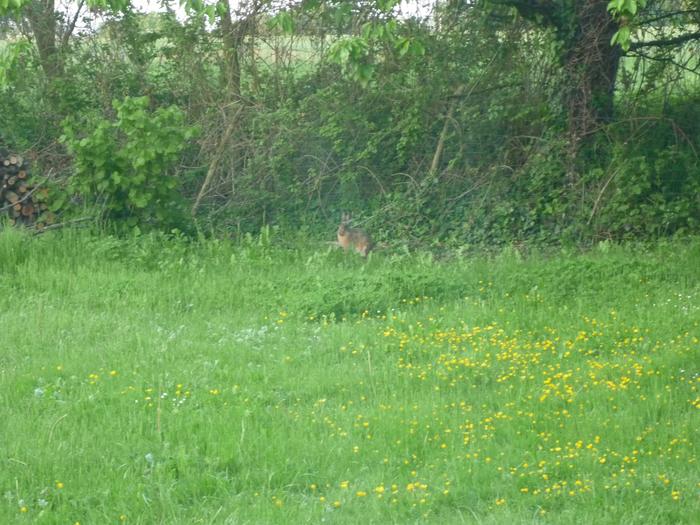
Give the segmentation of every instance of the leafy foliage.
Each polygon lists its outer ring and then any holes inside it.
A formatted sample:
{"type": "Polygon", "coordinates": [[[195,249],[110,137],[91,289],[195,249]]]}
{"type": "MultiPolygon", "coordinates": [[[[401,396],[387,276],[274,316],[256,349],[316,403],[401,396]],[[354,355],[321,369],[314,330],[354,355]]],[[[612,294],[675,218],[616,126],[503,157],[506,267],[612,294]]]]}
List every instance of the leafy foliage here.
{"type": "Polygon", "coordinates": [[[331,240],[341,210],[353,210],[356,220],[384,245],[399,249],[429,246],[436,251],[480,245],[594,243],[601,239],[657,236],[698,231],[697,162],[700,140],[693,109],[698,93],[698,66],[690,22],[697,13],[695,1],[681,12],[664,5],[623,0],[611,2],[450,2],[436,6],[429,19],[395,14],[402,8],[393,1],[331,2],[311,1],[280,11],[263,2],[242,6],[239,12],[223,1],[186,3],[190,17],[182,22],[172,12],[138,14],[124,2],[91,2],[100,8],[76,19],[85,30],[71,33],[71,16],[58,10],[49,18],[57,22],[53,37],[60,66],[47,75],[46,41],[41,55],[40,35],[18,29],[32,27],[26,8],[2,23],[12,43],[0,46],[0,127],[11,148],[37,159],[36,173],[52,173],[54,180],[47,182],[52,207],[71,214],[85,204],[101,209],[109,221],[130,226],[139,223],[166,228],[175,223],[193,226],[181,211],[193,202],[199,227],[214,234],[246,236],[272,223],[288,236],[303,235],[331,240]],[[619,67],[615,89],[606,91],[616,110],[589,122],[573,102],[591,90],[580,79],[579,50],[592,49],[619,67]],[[612,43],[595,31],[597,24],[630,30],[612,43]],[[196,123],[202,132],[195,144],[190,123],[196,123]]]}
{"type": "Polygon", "coordinates": [[[632,32],[634,26],[630,25],[630,20],[634,20],[640,9],[646,8],[646,0],[611,0],[608,4],[607,9],[614,17],[622,22],[620,29],[614,34],[611,40],[612,45],[618,44],[627,52],[631,46],[632,32]]]}
{"type": "Polygon", "coordinates": [[[160,226],[171,225],[181,220],[182,200],[178,188],[178,180],[174,175],[177,161],[188,141],[194,137],[196,129],[185,125],[185,116],[177,106],[163,107],[149,112],[149,97],[127,98],[122,101],[114,101],[113,105],[116,112],[116,120],[101,119],[94,124],[94,130],[86,136],[79,136],[77,122],[66,121],[62,138],[75,160],[75,175],[72,180],[72,188],[86,199],[95,199],[103,205],[108,218],[121,219],[127,226],[135,226],[144,222],[160,226]]]}

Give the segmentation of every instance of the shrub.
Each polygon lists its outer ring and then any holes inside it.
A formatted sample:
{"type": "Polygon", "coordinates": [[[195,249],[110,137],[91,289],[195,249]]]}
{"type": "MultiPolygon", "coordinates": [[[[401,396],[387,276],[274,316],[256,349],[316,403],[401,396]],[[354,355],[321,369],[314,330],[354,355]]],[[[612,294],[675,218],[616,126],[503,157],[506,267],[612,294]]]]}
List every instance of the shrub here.
{"type": "Polygon", "coordinates": [[[114,101],[113,106],[116,112],[116,120],[99,119],[91,133],[81,138],[76,129],[76,123],[70,120],[64,121],[64,134],[61,138],[75,159],[75,173],[70,186],[72,190],[86,199],[95,199],[95,203],[102,205],[108,219],[130,226],[143,225],[163,226],[180,225],[183,219],[183,201],[179,190],[179,181],[176,175],[176,164],[187,144],[196,134],[196,128],[186,126],[183,112],[176,106],[162,107],[150,113],[148,97],[126,97],[122,102],[114,101]]]}

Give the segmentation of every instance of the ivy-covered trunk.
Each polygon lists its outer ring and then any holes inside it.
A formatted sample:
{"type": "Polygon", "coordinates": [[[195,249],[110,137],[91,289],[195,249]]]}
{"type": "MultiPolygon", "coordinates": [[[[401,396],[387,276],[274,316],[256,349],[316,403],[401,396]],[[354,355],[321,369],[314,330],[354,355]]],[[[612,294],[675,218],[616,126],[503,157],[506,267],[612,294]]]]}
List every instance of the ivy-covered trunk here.
{"type": "Polygon", "coordinates": [[[56,40],[57,36],[57,18],[54,7],[54,0],[36,0],[31,2],[26,10],[26,14],[36,45],[39,57],[39,61],[46,78],[51,81],[60,76],[63,72],[63,68],[56,40]]]}
{"type": "Polygon", "coordinates": [[[220,27],[222,35],[224,66],[223,70],[224,74],[223,78],[225,82],[224,88],[232,100],[238,100],[240,96],[241,82],[240,49],[243,39],[243,34],[244,30],[241,21],[234,22],[232,16],[229,0],[222,1],[223,9],[221,10],[220,27]]]}
{"type": "Polygon", "coordinates": [[[574,145],[602,123],[612,119],[614,89],[620,57],[620,47],[611,45],[612,36],[618,30],[618,25],[607,10],[608,0],[495,0],[496,4],[506,5],[515,8],[522,17],[541,27],[553,29],[558,46],[557,58],[564,71],[563,104],[566,112],[569,135],[574,145]]]}
{"type": "Polygon", "coordinates": [[[577,2],[571,7],[569,27],[558,30],[562,43],[561,61],[566,75],[565,105],[568,113],[568,127],[570,139],[576,143],[593,131],[601,124],[611,121],[614,113],[614,90],[620,59],[620,47],[611,45],[611,38],[619,27],[608,13],[606,0],[585,0],[577,2]]]}

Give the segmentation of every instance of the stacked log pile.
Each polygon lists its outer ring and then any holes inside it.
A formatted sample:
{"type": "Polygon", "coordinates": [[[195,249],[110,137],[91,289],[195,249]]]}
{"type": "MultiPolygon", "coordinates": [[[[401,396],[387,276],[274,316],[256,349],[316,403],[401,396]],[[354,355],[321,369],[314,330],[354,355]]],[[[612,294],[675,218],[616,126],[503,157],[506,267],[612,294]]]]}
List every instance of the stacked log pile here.
{"type": "Polygon", "coordinates": [[[9,224],[34,225],[38,228],[42,228],[47,223],[53,220],[52,214],[46,212],[47,206],[44,202],[46,195],[46,189],[34,187],[29,181],[29,169],[28,162],[19,155],[8,153],[0,148],[0,214],[9,217],[9,224]]]}

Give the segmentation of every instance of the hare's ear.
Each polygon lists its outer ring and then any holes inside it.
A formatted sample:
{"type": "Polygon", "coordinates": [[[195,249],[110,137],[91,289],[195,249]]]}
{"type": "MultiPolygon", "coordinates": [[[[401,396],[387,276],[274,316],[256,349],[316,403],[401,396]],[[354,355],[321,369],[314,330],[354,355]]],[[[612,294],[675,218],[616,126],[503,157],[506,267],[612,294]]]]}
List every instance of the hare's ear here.
{"type": "Polygon", "coordinates": [[[341,222],[343,223],[347,223],[349,220],[349,214],[346,212],[342,212],[341,217],[341,222]]]}

